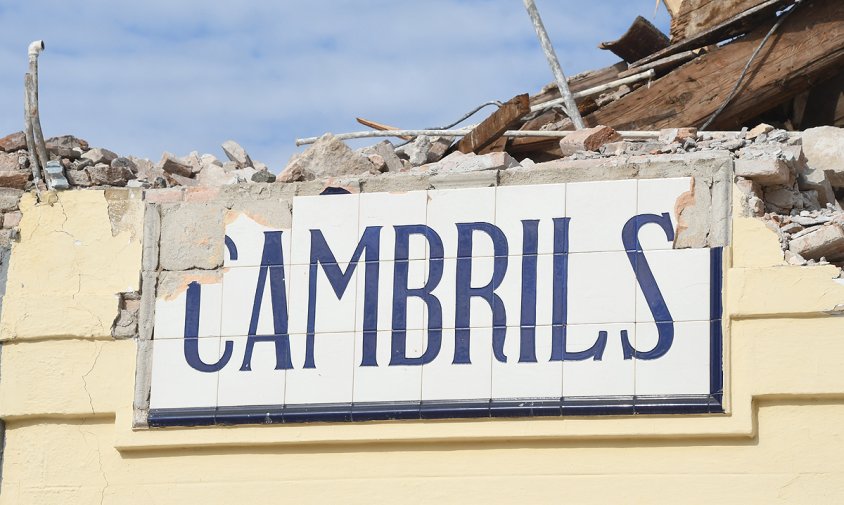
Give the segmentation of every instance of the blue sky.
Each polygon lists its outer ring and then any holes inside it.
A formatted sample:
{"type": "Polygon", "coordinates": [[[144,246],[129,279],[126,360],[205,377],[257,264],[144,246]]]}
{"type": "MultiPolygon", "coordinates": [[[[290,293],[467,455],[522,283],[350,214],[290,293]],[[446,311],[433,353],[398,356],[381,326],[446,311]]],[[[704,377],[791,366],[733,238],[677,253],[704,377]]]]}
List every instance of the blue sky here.
{"type": "MultiPolygon", "coordinates": [[[[0,0],[0,136],[22,129],[23,76],[27,66],[26,48],[33,39],[45,39],[46,49],[40,59],[40,91],[42,124],[45,135],[73,134],[122,154],[158,159],[165,150],[181,156],[193,150],[224,156],[218,146],[227,139],[238,140],[252,156],[278,172],[295,151],[294,138],[363,129],[353,118],[360,116],[404,128],[423,128],[451,122],[476,105],[492,99],[506,100],[522,92],[534,93],[552,79],[521,0],[346,0],[203,2],[192,0],[151,0],[127,2],[120,0],[0,0]]],[[[668,16],[663,6],[654,18],[655,0],[536,0],[567,75],[615,63],[614,55],[596,48],[599,42],[620,36],[638,14],[645,16],[667,32],[668,16]]]]}

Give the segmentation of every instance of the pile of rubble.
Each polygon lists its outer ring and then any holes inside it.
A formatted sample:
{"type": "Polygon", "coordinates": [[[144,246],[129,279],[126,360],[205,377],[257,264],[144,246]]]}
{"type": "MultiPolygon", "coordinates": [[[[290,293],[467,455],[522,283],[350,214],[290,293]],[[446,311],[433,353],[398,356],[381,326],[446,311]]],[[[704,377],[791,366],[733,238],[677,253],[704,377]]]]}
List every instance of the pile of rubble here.
{"type": "MultiPolygon", "coordinates": [[[[274,182],[275,176],[264,163],[253,161],[240,145],[233,141],[222,143],[222,149],[228,160],[222,161],[213,155],[194,152],[181,158],[165,152],[157,163],[132,156],[123,156],[104,148],[91,148],[86,141],[70,135],[46,139],[46,146],[50,159],[46,164],[44,175],[51,187],[57,189],[99,187],[124,187],[159,188],[177,186],[215,186],[248,182],[274,182]]],[[[34,184],[24,133],[17,132],[0,139],[0,188],[30,189],[34,184]]]]}

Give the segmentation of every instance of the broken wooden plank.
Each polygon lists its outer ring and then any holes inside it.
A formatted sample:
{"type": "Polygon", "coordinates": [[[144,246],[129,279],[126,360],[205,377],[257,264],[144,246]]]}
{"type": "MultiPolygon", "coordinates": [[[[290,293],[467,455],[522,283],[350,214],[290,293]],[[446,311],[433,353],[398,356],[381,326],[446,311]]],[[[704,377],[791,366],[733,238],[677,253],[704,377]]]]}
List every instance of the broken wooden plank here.
{"type": "MultiPolygon", "coordinates": [[[[397,130],[401,129],[391,126],[390,126],[373,121],[358,117],[356,121],[361,124],[379,131],[397,130]]],[[[401,139],[406,140],[413,140],[414,137],[402,136],[401,139]]]]}
{"type": "Polygon", "coordinates": [[[635,62],[669,46],[669,38],[650,22],[641,16],[637,16],[628,30],[618,39],[614,41],[603,42],[598,45],[598,49],[609,50],[629,63],[635,62]]]}
{"type": "Polygon", "coordinates": [[[674,43],[666,48],[636,62],[632,63],[630,67],[640,67],[652,62],[683,51],[695,49],[720,42],[732,37],[749,32],[767,18],[773,18],[778,10],[789,4],[795,0],[768,0],[763,3],[745,11],[692,37],[674,43]]]}
{"type": "Polygon", "coordinates": [[[698,35],[706,30],[765,2],[767,0],[685,0],[680,6],[676,15],[672,17],[670,33],[672,42],[677,42],[698,35]]]}
{"type": "MultiPolygon", "coordinates": [[[[839,0],[804,0],[804,4],[787,19],[758,55],[739,91],[729,106],[712,125],[710,129],[738,129],[744,122],[808,89],[812,84],[839,72],[844,60],[844,3],[839,0]]],[[[608,125],[618,130],[654,130],[679,125],[700,127],[729,96],[749,58],[771,27],[766,24],[741,39],[721,47],[683,66],[647,87],[643,87],[608,105],[585,118],[587,125],[608,125]]]]}
{"type": "Polygon", "coordinates": [[[507,102],[476,127],[458,143],[457,150],[464,153],[477,152],[494,142],[503,135],[505,131],[514,127],[520,119],[530,112],[529,98],[526,93],[515,97],[507,102]]]}
{"type": "MultiPolygon", "coordinates": [[[[613,65],[600,69],[581,73],[569,78],[568,82],[571,92],[575,93],[609,82],[618,78],[619,73],[627,69],[628,65],[624,62],[619,62],[613,65]]],[[[543,88],[539,93],[530,97],[530,106],[560,98],[560,94],[555,83],[551,83],[543,88]]]]}

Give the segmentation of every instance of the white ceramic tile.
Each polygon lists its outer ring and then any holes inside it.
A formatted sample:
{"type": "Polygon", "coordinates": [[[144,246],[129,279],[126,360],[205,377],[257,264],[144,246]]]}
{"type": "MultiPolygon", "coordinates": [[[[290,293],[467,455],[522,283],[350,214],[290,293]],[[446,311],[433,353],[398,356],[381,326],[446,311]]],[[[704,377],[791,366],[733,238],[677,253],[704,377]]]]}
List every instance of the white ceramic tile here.
{"type": "MultiPolygon", "coordinates": [[[[457,257],[457,223],[472,223],[476,222],[495,223],[495,188],[469,188],[464,189],[432,190],[428,191],[427,224],[441,237],[444,248],[444,257],[449,258],[457,257]]],[[[493,256],[492,239],[484,232],[474,232],[472,253],[474,257],[493,256]]]]}
{"type": "Polygon", "coordinates": [[[277,370],[276,347],[275,342],[259,341],[254,342],[250,364],[251,370],[241,370],[244,362],[248,336],[239,336],[223,339],[233,343],[233,356],[231,362],[219,372],[219,378],[217,402],[218,406],[280,405],[284,405],[285,389],[285,369],[277,370]]]}
{"type": "MultiPolygon", "coordinates": [[[[187,286],[194,281],[200,283],[200,315],[198,336],[203,337],[220,335],[220,312],[222,304],[222,293],[223,289],[222,276],[219,272],[203,272],[195,274],[188,274],[167,272],[163,274],[168,290],[173,289],[165,295],[160,293],[155,304],[154,339],[182,339],[184,335],[187,286]]],[[[160,283],[159,292],[162,289],[160,283]]]]}
{"type": "Polygon", "coordinates": [[[621,336],[621,330],[627,330],[629,342],[635,346],[635,326],[631,324],[603,324],[601,325],[569,325],[566,329],[566,351],[572,352],[584,351],[591,348],[597,341],[601,331],[607,331],[607,343],[601,360],[590,359],[582,361],[567,360],[563,364],[563,397],[574,397],[632,396],[634,392],[634,359],[624,360],[621,336]]]}
{"type": "MultiPolygon", "coordinates": [[[[496,293],[500,296],[506,309],[506,320],[508,326],[520,326],[524,324],[529,324],[530,319],[522,320],[522,298],[523,284],[526,295],[535,290],[535,303],[526,303],[526,317],[533,311],[535,320],[535,326],[552,325],[553,303],[553,286],[554,280],[553,269],[554,255],[541,254],[526,257],[520,256],[509,256],[507,272],[501,285],[496,289],[496,293]],[[536,275],[523,276],[523,263],[527,261],[536,261],[536,275]],[[531,287],[535,281],[535,289],[531,287]]],[[[488,276],[491,272],[488,259],[485,268],[488,276]]]]}
{"type": "Polygon", "coordinates": [[[321,230],[326,242],[338,262],[349,261],[360,239],[358,227],[359,205],[359,194],[304,196],[294,198],[292,211],[293,215],[292,260],[293,264],[306,264],[310,263],[311,243],[311,229],[321,230]]]}
{"type": "Polygon", "coordinates": [[[553,253],[554,232],[553,219],[565,217],[565,204],[566,188],[564,184],[546,184],[544,185],[514,186],[502,186],[496,188],[496,210],[495,223],[505,234],[508,240],[510,255],[521,255],[523,251],[523,242],[524,231],[523,220],[539,220],[537,248],[538,254],[548,254],[553,253]]]}
{"type": "MultiPolygon", "coordinates": [[[[393,302],[395,270],[398,262],[390,261],[379,262],[377,326],[378,330],[389,330],[394,328],[393,302]]],[[[407,309],[405,317],[405,329],[423,329],[425,322],[424,316],[426,307],[422,299],[416,296],[407,298],[407,309]]],[[[428,260],[413,260],[398,263],[408,270],[408,289],[420,289],[425,286],[428,260]]],[[[365,309],[365,264],[361,263],[358,267],[360,269],[357,278],[356,328],[361,331],[364,325],[365,309]]]]}
{"type": "MultiPolygon", "coordinates": [[[[355,332],[356,328],[357,277],[362,274],[365,263],[361,262],[357,265],[341,298],[337,297],[324,271],[324,265],[320,264],[316,266],[315,332],[322,333],[355,332]]],[[[307,333],[307,327],[309,296],[309,286],[311,271],[310,265],[293,265],[291,268],[289,297],[290,333],[307,333]]],[[[330,268],[336,266],[344,271],[348,268],[348,264],[330,265],[330,268]]]]}
{"type": "Polygon", "coordinates": [[[637,206],[637,180],[623,180],[621,181],[607,181],[572,183],[566,185],[566,216],[571,218],[570,225],[570,252],[617,251],[623,251],[622,232],[625,223],[636,216],[637,206]]]}
{"type": "MultiPolygon", "coordinates": [[[[223,295],[221,333],[224,336],[244,335],[249,333],[253,309],[256,302],[255,298],[259,283],[262,267],[239,267],[228,269],[223,275],[223,295]]],[[[288,273],[292,268],[288,266],[266,267],[262,296],[260,300],[259,315],[257,330],[257,334],[274,334],[273,311],[279,311],[279,317],[283,317],[284,304],[289,293],[289,278],[288,273]],[[274,304],[272,293],[274,283],[278,285],[279,290],[284,289],[285,297],[278,295],[274,304]],[[280,286],[282,274],[284,278],[284,285],[280,286]]]]}
{"type": "MultiPolygon", "coordinates": [[[[676,213],[678,199],[690,191],[691,183],[691,178],[686,177],[682,178],[656,179],[643,179],[638,182],[638,214],[650,214],[661,215],[668,212],[671,218],[672,228],[676,231],[678,223],[678,217],[676,213]]],[[[673,242],[668,240],[664,230],[657,224],[650,223],[643,226],[639,233],[640,244],[644,250],[669,249],[673,248],[673,242]]]]}
{"type": "MultiPolygon", "coordinates": [[[[184,339],[164,339],[154,341],[150,399],[150,409],[173,408],[215,407],[217,396],[218,372],[199,372],[187,363],[184,352],[184,339]]],[[[207,364],[216,363],[220,357],[220,337],[198,338],[199,357],[207,364]]]]}
{"type": "Polygon", "coordinates": [[[470,364],[453,364],[455,352],[455,330],[442,330],[442,344],[439,354],[431,363],[422,366],[422,400],[458,400],[489,399],[491,394],[492,328],[472,328],[469,340],[470,364]]]}
{"type": "MultiPolygon", "coordinates": [[[[456,289],[457,263],[461,262],[467,265],[471,260],[470,286],[476,288],[484,286],[492,280],[496,258],[492,257],[477,257],[473,258],[449,258],[443,261],[444,272],[442,279],[432,292],[440,301],[442,309],[442,324],[444,328],[466,327],[464,323],[459,323],[456,319],[457,314],[456,289]]],[[[469,316],[469,327],[481,327],[488,328],[493,326],[493,309],[485,299],[478,297],[471,297],[468,304],[469,316]]],[[[513,292],[516,288],[511,282],[506,285],[502,284],[496,291],[496,294],[503,295],[511,299],[518,295],[513,292]],[[504,294],[505,289],[509,291],[509,295],[504,294]]],[[[429,313],[425,310],[425,325],[429,325],[429,313]]],[[[518,313],[514,312],[514,316],[518,319],[518,313]]],[[[466,310],[464,306],[461,310],[466,310]]]]}
{"type": "MultiPolygon", "coordinates": [[[[395,260],[396,235],[394,226],[403,225],[426,225],[427,191],[413,191],[408,192],[386,193],[382,192],[372,193],[364,193],[360,195],[359,237],[368,226],[382,226],[379,258],[383,261],[395,260]]],[[[425,259],[427,250],[427,243],[425,237],[421,235],[415,234],[410,236],[409,242],[408,259],[425,259]]]]}
{"type": "MultiPolygon", "coordinates": [[[[359,332],[355,334],[354,387],[354,402],[403,401],[419,401],[421,397],[422,371],[422,365],[390,365],[392,353],[392,331],[381,331],[376,333],[377,345],[377,350],[376,354],[378,366],[362,366],[363,333],[359,332]]],[[[406,354],[408,358],[420,357],[424,351],[426,344],[426,332],[422,330],[408,330],[406,334],[406,354]]]]}
{"type": "Polygon", "coordinates": [[[237,259],[233,260],[227,247],[225,248],[224,257],[224,266],[233,267],[260,266],[265,243],[265,232],[281,231],[282,252],[284,263],[290,263],[291,245],[291,229],[280,230],[269,227],[257,222],[241,211],[229,210],[225,216],[226,228],[226,236],[234,243],[237,253],[237,259]]]}
{"type": "MultiPolygon", "coordinates": [[[[645,253],[649,266],[674,321],[702,321],[710,319],[710,249],[679,249],[675,250],[652,251],[645,253]]],[[[641,289],[637,283],[636,322],[655,321],[641,289]]]]}
{"type": "Polygon", "coordinates": [[[570,254],[568,260],[568,324],[614,323],[635,322],[635,274],[625,252],[603,252],[601,253],[584,253],[570,254]]]}
{"type": "Polygon", "coordinates": [[[347,403],[351,403],[353,398],[353,390],[355,355],[354,346],[355,340],[354,333],[322,333],[314,336],[314,368],[303,368],[306,356],[306,335],[301,334],[291,335],[291,349],[294,368],[287,371],[285,400],[286,404],[347,403]]]}
{"type": "MultiPolygon", "coordinates": [[[[636,395],[677,395],[708,394],[710,389],[710,338],[708,321],[674,323],[674,337],[672,345],[668,352],[661,357],[653,360],[635,359],[636,395]]],[[[636,327],[636,348],[642,353],[653,349],[658,341],[657,325],[653,323],[638,323],[636,327]]]]}
{"type": "MultiPolygon", "coordinates": [[[[535,354],[536,362],[520,362],[521,348],[521,327],[508,327],[504,349],[507,360],[505,364],[492,357],[492,397],[497,399],[538,398],[560,398],[562,394],[563,365],[561,361],[550,361],[551,354],[552,338],[550,326],[541,326],[534,329],[535,333],[535,354]]],[[[528,356],[531,351],[526,351],[528,356]]]]}

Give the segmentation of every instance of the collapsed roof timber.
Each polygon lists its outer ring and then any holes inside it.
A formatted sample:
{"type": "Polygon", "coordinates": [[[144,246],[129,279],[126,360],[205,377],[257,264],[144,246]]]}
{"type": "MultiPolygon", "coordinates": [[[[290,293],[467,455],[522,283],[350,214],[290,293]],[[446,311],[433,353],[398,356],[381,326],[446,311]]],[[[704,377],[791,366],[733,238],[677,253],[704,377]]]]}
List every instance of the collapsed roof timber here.
{"type": "MultiPolygon", "coordinates": [[[[395,174],[491,171],[532,167],[557,160],[725,151],[735,157],[738,187],[745,196],[746,212],[764,219],[778,233],[789,263],[844,262],[844,130],[830,127],[844,126],[844,4],[837,0],[663,0],[673,15],[670,38],[640,16],[618,40],[599,44],[622,58],[619,63],[568,78],[567,86],[587,129],[575,131],[558,86],[553,82],[532,96],[522,94],[506,102],[486,102],[454,123],[440,129],[400,130],[371,119],[357,119],[371,130],[297,140],[298,144],[315,144],[292,158],[276,178],[266,165],[254,160],[234,141],[224,143],[225,163],[209,154],[192,153],[182,159],[166,152],[158,163],[91,147],[85,141],[68,135],[43,141],[37,116],[37,56],[44,44],[30,46],[27,116],[33,120],[26,132],[13,133],[0,141],[0,185],[10,191],[119,186],[132,186],[150,189],[179,186],[216,186],[248,182],[279,183],[349,176],[388,177],[395,174]],[[398,139],[353,151],[342,140],[377,136],[398,139]],[[498,108],[476,126],[449,129],[491,106],[498,108]]],[[[14,205],[3,205],[5,233],[11,235],[19,217],[14,205]]]]}

